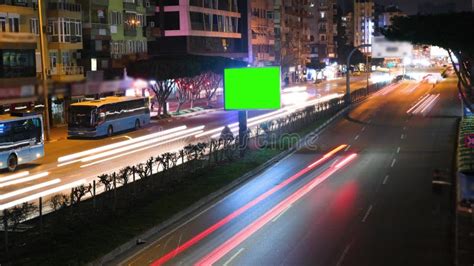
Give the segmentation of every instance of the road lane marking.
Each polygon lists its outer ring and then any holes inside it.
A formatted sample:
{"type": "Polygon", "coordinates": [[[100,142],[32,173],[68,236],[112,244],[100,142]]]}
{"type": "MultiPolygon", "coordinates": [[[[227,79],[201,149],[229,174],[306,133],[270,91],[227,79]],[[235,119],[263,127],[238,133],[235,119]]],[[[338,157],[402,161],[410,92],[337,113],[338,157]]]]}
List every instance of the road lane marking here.
{"type": "Polygon", "coordinates": [[[370,205],[364,216],[362,220],[362,222],[365,222],[367,219],[369,215],[370,214],[373,207],[373,205],[370,205]]]}
{"type": "Polygon", "coordinates": [[[290,209],[292,205],[291,204],[277,216],[271,221],[274,222],[278,220],[278,218],[279,218],[290,209]]]}
{"type": "Polygon", "coordinates": [[[401,134],[401,139],[405,139],[405,134],[401,134]]]}
{"type": "Polygon", "coordinates": [[[341,266],[343,261],[349,250],[352,245],[353,241],[351,241],[346,247],[343,251],[338,261],[337,262],[336,266],[341,266]]]}
{"type": "Polygon", "coordinates": [[[399,146],[397,149],[397,155],[399,153],[401,148],[399,146]]]}
{"type": "Polygon", "coordinates": [[[359,135],[358,135],[353,139],[358,140],[359,139],[359,135]]]}
{"type": "Polygon", "coordinates": [[[361,131],[365,131],[365,127],[363,127],[361,131]]]}
{"type": "Polygon", "coordinates": [[[231,261],[235,259],[238,255],[244,251],[244,248],[240,248],[236,253],[229,258],[229,260],[228,260],[222,265],[225,266],[229,265],[231,261]]]}
{"type": "Polygon", "coordinates": [[[389,176],[390,175],[386,175],[384,179],[382,184],[385,185],[387,183],[389,176]]]}
{"type": "Polygon", "coordinates": [[[395,157],[392,161],[391,165],[392,169],[394,165],[395,165],[396,161],[395,157]]]}
{"type": "Polygon", "coordinates": [[[352,145],[347,145],[347,146],[344,151],[347,152],[351,146],[352,145]]]}
{"type": "Polygon", "coordinates": [[[407,127],[405,126],[404,125],[403,130],[407,130],[407,127]]]}

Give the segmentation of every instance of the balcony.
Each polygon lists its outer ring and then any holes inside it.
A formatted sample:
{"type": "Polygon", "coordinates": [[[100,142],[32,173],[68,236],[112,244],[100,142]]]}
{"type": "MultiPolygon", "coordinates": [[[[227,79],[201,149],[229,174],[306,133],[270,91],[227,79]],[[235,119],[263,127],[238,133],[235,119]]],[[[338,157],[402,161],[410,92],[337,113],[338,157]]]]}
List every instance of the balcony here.
{"type": "Polygon", "coordinates": [[[48,8],[47,13],[49,17],[65,17],[75,19],[81,19],[82,17],[82,13],[81,4],[57,2],[59,3],[50,2],[49,4],[48,2],[48,8]]]}
{"type": "Polygon", "coordinates": [[[67,82],[80,81],[84,79],[84,70],[82,66],[63,66],[59,64],[56,67],[48,70],[48,76],[50,76],[52,80],[57,81],[67,82]]]}
{"type": "Polygon", "coordinates": [[[137,10],[138,5],[137,1],[136,3],[125,2],[124,0],[123,4],[123,8],[124,10],[135,11],[137,10]]]}
{"type": "Polygon", "coordinates": [[[91,23],[91,38],[94,39],[103,39],[101,40],[110,39],[111,37],[110,27],[108,24],[98,23],[91,23]]]}
{"type": "Polygon", "coordinates": [[[135,27],[124,27],[124,35],[127,36],[133,37],[137,36],[137,28],[135,27]]]}
{"type": "Polygon", "coordinates": [[[108,7],[109,3],[109,0],[95,0],[91,3],[96,6],[101,6],[108,7]]]}
{"type": "Polygon", "coordinates": [[[37,4],[32,2],[32,0],[0,0],[0,9],[2,12],[9,13],[17,13],[21,15],[34,15],[36,11],[37,4]]]}
{"type": "Polygon", "coordinates": [[[21,32],[0,32],[0,48],[13,49],[36,49],[36,37],[33,33],[21,32]]]}

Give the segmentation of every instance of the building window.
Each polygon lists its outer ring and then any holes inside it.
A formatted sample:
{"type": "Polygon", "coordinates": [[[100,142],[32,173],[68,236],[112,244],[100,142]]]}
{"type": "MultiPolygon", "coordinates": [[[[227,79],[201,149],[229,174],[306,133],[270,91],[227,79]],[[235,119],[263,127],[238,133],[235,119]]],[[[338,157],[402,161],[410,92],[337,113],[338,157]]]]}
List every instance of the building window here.
{"type": "Polygon", "coordinates": [[[114,11],[110,13],[110,19],[111,17],[110,24],[113,25],[121,25],[122,23],[122,14],[119,12],[114,11]]]}
{"type": "Polygon", "coordinates": [[[39,26],[38,19],[34,18],[31,18],[30,21],[30,32],[36,35],[39,35],[39,26]]]}
{"type": "Polygon", "coordinates": [[[9,31],[12,32],[20,32],[19,25],[19,16],[10,16],[9,14],[9,31]]]}
{"type": "Polygon", "coordinates": [[[67,18],[55,18],[48,21],[48,32],[50,39],[50,41],[55,42],[70,42],[74,43],[78,42],[82,42],[82,24],[80,20],[71,19],[67,18]]]}
{"type": "Polygon", "coordinates": [[[0,13],[0,32],[6,32],[6,14],[2,13],[4,14],[0,13]]]}
{"type": "Polygon", "coordinates": [[[35,77],[36,73],[35,54],[34,49],[30,50],[31,49],[20,50],[6,49],[4,50],[0,50],[0,78],[30,77],[35,77]]]}

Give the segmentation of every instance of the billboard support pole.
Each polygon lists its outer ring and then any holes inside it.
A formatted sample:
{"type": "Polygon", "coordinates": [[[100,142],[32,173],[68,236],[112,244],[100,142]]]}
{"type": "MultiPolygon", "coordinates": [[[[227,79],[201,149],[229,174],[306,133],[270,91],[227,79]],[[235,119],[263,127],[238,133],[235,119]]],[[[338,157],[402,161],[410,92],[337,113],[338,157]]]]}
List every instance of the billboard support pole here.
{"type": "Polygon", "coordinates": [[[355,51],[361,48],[367,47],[371,47],[371,44],[363,44],[354,48],[350,53],[347,58],[346,73],[346,102],[347,104],[351,104],[350,87],[350,61],[355,51]]]}
{"type": "Polygon", "coordinates": [[[248,137],[247,130],[248,132],[247,122],[248,112],[245,110],[240,110],[239,112],[238,110],[239,130],[239,147],[240,157],[244,157],[245,153],[246,148],[247,150],[248,137]]]}

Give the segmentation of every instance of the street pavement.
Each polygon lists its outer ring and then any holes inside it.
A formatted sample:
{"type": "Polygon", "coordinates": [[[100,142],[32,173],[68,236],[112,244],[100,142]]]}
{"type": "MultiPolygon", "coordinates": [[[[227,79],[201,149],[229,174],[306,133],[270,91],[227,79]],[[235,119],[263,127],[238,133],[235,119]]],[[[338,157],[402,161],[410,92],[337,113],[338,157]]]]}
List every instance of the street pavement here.
{"type": "Polygon", "coordinates": [[[449,265],[453,263],[452,220],[450,205],[450,186],[432,187],[433,172],[437,171],[447,182],[452,172],[457,120],[461,112],[454,79],[448,79],[435,86],[425,83],[405,82],[386,88],[353,107],[348,115],[335,122],[320,134],[315,142],[323,147],[323,153],[304,146],[228,194],[210,203],[183,220],[147,240],[146,244],[124,253],[114,261],[110,265],[287,265],[449,265]]]}
{"type": "MultiPolygon", "coordinates": [[[[45,144],[45,157],[31,163],[19,166],[16,173],[0,172],[0,209],[6,208],[21,203],[26,200],[36,201],[41,195],[46,203],[47,196],[60,192],[69,193],[71,187],[90,182],[103,173],[109,173],[119,170],[124,167],[144,162],[149,158],[163,153],[176,151],[190,143],[194,143],[200,140],[204,140],[213,134],[204,136],[199,139],[194,136],[202,131],[207,132],[214,129],[216,134],[220,133],[219,128],[237,122],[237,112],[231,112],[220,109],[212,112],[186,117],[176,117],[165,120],[154,121],[149,125],[138,131],[127,132],[108,138],[88,140],[66,139],[66,128],[54,129],[54,141],[45,144]],[[176,134],[176,138],[149,144],[134,148],[130,146],[121,150],[117,148],[102,152],[93,152],[89,155],[102,155],[96,159],[81,157],[73,163],[65,164],[58,161],[59,159],[69,155],[112,144],[148,136],[164,130],[174,129],[185,125],[190,130],[197,129],[186,135],[182,129],[176,134]],[[24,174],[16,178],[17,174],[24,174]]],[[[345,88],[341,79],[315,85],[309,83],[305,92],[306,101],[288,102],[289,106],[296,104],[303,106],[312,101],[323,101],[325,97],[345,92],[345,88]]],[[[365,77],[353,77],[352,90],[366,86],[365,77]]],[[[250,120],[269,113],[264,111],[253,111],[248,114],[250,120]]],[[[293,92],[283,93],[282,99],[291,98],[293,92]]],[[[297,92],[301,97],[301,92],[297,92]]]]}

